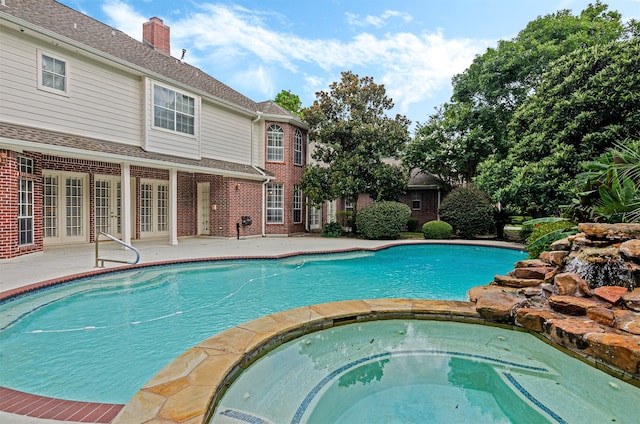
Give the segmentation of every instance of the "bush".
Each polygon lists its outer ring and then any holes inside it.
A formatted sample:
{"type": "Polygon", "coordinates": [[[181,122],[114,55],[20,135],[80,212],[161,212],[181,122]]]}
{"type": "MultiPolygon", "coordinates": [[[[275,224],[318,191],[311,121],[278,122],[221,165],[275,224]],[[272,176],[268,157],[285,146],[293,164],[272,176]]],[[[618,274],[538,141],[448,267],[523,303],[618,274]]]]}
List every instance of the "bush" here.
{"type": "Polygon", "coordinates": [[[551,250],[551,244],[556,241],[577,233],[577,229],[574,223],[564,218],[558,218],[551,217],[532,220],[523,223],[523,229],[526,228],[529,234],[526,240],[526,250],[528,251],[529,257],[534,259],[539,257],[542,252],[551,250]]]}
{"type": "Polygon", "coordinates": [[[430,221],[426,223],[422,226],[422,230],[425,239],[450,239],[453,233],[453,229],[451,225],[443,221],[436,220],[434,221],[430,221]]]}
{"type": "Polygon", "coordinates": [[[372,203],[359,211],[356,216],[356,227],[361,235],[369,239],[396,239],[404,229],[411,213],[410,207],[402,203],[387,201],[372,203]]]}
{"type": "Polygon", "coordinates": [[[342,226],[340,223],[336,222],[330,222],[325,225],[322,231],[323,238],[324,237],[332,237],[337,238],[342,236],[343,230],[342,226]]]}
{"type": "Polygon", "coordinates": [[[484,192],[478,189],[465,187],[461,187],[453,190],[443,201],[439,210],[441,220],[448,222],[457,234],[464,238],[471,238],[477,235],[484,235],[493,233],[495,229],[495,223],[493,215],[493,206],[484,192]]]}
{"type": "Polygon", "coordinates": [[[409,232],[416,232],[418,228],[419,224],[419,220],[418,219],[413,217],[409,217],[407,221],[407,225],[406,225],[408,233],[409,232]]]}

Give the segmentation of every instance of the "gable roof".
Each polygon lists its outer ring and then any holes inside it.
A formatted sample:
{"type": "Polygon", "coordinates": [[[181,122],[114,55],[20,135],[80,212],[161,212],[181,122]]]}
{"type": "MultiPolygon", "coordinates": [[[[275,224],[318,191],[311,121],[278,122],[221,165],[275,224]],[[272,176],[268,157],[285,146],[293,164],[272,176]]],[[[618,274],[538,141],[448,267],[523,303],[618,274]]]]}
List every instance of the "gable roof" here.
{"type": "Polygon", "coordinates": [[[4,0],[5,7],[0,5],[0,17],[7,15],[17,19],[10,19],[17,24],[32,24],[34,30],[41,29],[45,30],[44,34],[53,38],[59,38],[65,42],[71,41],[88,47],[153,74],[161,75],[169,79],[201,91],[222,101],[250,112],[274,113],[291,117],[296,116],[282,108],[274,109],[271,101],[257,103],[197,68],[156,50],[151,46],[136,40],[123,32],[53,0],[4,0]]]}

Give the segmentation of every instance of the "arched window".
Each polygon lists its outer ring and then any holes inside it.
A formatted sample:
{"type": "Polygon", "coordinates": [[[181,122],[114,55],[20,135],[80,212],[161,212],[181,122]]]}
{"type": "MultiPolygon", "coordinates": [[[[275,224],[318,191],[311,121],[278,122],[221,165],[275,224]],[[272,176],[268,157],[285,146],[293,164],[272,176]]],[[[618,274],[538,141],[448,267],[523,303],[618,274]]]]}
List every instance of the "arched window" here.
{"type": "Polygon", "coordinates": [[[278,125],[273,124],[269,127],[267,131],[267,161],[272,162],[284,162],[284,132],[282,128],[278,125]]]}
{"type": "Polygon", "coordinates": [[[303,165],[303,139],[301,130],[296,130],[295,134],[294,143],[294,165],[303,165]]]}

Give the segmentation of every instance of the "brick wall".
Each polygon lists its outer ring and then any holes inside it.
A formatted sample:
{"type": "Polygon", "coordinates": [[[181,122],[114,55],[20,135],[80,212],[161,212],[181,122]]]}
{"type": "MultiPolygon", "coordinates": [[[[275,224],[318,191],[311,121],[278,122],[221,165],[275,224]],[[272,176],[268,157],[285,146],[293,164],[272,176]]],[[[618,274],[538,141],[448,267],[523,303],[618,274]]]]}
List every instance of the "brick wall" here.
{"type": "MultiPolygon", "coordinates": [[[[272,183],[279,184],[283,184],[284,196],[284,219],[282,224],[266,224],[265,229],[265,234],[290,234],[305,232],[305,206],[303,197],[302,216],[302,222],[297,224],[293,222],[293,200],[294,186],[298,184],[302,178],[303,166],[294,165],[294,142],[295,132],[297,128],[293,125],[279,122],[275,122],[265,121],[265,129],[274,124],[281,126],[284,132],[284,162],[267,162],[264,167],[275,175],[272,183]]],[[[306,132],[301,130],[303,135],[303,149],[307,149],[307,136],[306,132]]],[[[306,151],[303,151],[303,161],[306,157],[306,151]]]]}
{"type": "Polygon", "coordinates": [[[421,210],[411,210],[411,216],[418,219],[420,228],[424,223],[438,219],[438,190],[414,190],[416,191],[409,190],[405,195],[401,196],[400,201],[412,208],[413,192],[418,192],[421,196],[421,210]]]}

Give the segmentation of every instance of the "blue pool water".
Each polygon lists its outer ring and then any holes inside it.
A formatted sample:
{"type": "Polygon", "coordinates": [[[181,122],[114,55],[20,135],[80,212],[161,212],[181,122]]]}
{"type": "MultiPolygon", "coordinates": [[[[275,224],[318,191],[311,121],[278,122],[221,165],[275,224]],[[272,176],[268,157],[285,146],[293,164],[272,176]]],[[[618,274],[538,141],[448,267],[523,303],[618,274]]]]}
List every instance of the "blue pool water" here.
{"type": "Polygon", "coordinates": [[[506,423],[637,423],[640,415],[640,389],[606,374],[565,354],[528,333],[481,325],[421,320],[382,320],[344,325],[304,335],[274,349],[255,362],[234,381],[220,400],[210,420],[211,424],[229,423],[229,417],[248,422],[304,424],[309,423],[506,423]]]}
{"type": "Polygon", "coordinates": [[[271,313],[301,306],[339,300],[385,298],[418,298],[464,300],[468,288],[489,283],[495,274],[502,274],[512,269],[515,262],[525,257],[524,252],[495,248],[448,245],[412,245],[395,247],[376,252],[358,252],[324,255],[305,255],[279,260],[218,261],[146,268],[80,280],[0,304],[0,385],[41,395],[76,400],[116,403],[126,403],[134,393],[167,363],[200,341],[240,323],[271,313]]]}

